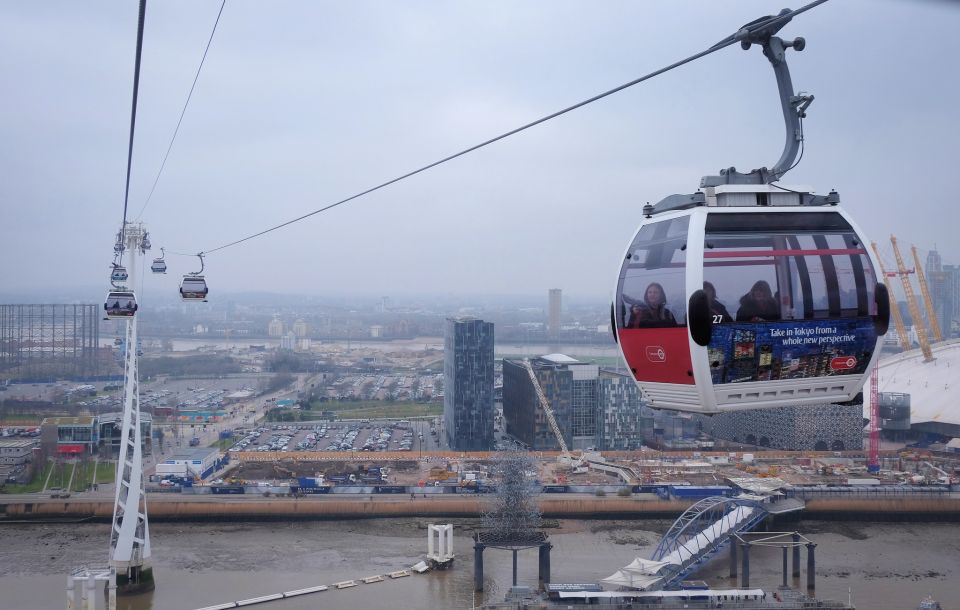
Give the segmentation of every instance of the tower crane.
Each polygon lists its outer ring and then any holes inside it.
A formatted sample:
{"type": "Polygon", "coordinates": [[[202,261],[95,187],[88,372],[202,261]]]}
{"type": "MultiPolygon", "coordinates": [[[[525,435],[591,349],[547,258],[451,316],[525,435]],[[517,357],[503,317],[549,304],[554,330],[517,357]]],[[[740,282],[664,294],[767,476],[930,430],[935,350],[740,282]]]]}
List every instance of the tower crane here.
{"type": "Polygon", "coordinates": [[[914,258],[916,274],[917,276],[925,306],[932,337],[934,341],[939,342],[943,340],[941,330],[936,315],[926,279],[919,260],[916,245],[911,245],[912,253],[914,258]]]}
{"type": "Polygon", "coordinates": [[[908,305],[909,310],[914,323],[921,349],[924,356],[924,362],[930,362],[934,360],[928,339],[925,326],[922,321],[921,315],[918,307],[910,280],[897,244],[897,239],[892,234],[890,239],[892,244],[898,267],[898,271],[900,275],[908,305]]]}
{"type": "Polygon", "coordinates": [[[569,464],[575,468],[581,468],[584,456],[573,457],[567,445],[564,437],[558,425],[553,411],[542,389],[529,360],[525,358],[523,361],[523,365],[535,390],[540,405],[544,412],[549,426],[556,437],[561,450],[560,462],[569,464]]]}
{"type": "Polygon", "coordinates": [[[889,278],[895,276],[896,272],[888,272],[884,269],[882,260],[876,242],[870,242],[876,256],[880,267],[881,275],[889,296],[890,304],[890,310],[894,320],[897,331],[900,344],[902,351],[908,351],[911,347],[909,337],[891,285],[890,284],[889,278]]]}

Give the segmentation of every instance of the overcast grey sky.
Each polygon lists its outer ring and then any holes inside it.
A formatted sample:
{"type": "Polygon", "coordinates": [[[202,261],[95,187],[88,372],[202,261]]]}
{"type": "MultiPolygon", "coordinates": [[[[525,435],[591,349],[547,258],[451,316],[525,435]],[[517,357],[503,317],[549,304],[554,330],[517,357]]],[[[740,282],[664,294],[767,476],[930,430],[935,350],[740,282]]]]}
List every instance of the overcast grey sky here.
{"type": "MultiPolygon", "coordinates": [[[[155,194],[143,216],[156,246],[179,252],[208,250],[355,193],[701,50],[759,16],[777,12],[785,2],[632,1],[334,2],[228,0],[196,91],[155,194]]],[[[760,52],[733,47],[310,220],[209,256],[207,270],[212,293],[253,289],[291,293],[544,293],[552,287],[603,301],[612,293],[620,258],[638,223],[642,205],[672,193],[696,191],[700,176],[734,165],[743,170],[775,163],[782,149],[783,129],[772,71],[760,52]]],[[[128,2],[3,2],[0,10],[0,271],[6,291],[107,285],[113,238],[121,221],[138,3],[128,2]]],[[[957,118],[960,8],[954,3],[898,0],[835,0],[795,19],[780,35],[807,38],[807,50],[788,54],[795,87],[817,96],[805,124],[808,150],[783,183],[812,185],[822,193],[834,187],[869,237],[883,244],[894,231],[904,247],[938,248],[946,263],[960,263],[956,182],[960,125],[957,118]]],[[[136,217],[152,185],[221,3],[217,0],[148,2],[129,212],[136,217]]],[[[169,257],[170,275],[148,278],[151,287],[176,291],[178,274],[196,269],[195,259],[169,257]]]]}

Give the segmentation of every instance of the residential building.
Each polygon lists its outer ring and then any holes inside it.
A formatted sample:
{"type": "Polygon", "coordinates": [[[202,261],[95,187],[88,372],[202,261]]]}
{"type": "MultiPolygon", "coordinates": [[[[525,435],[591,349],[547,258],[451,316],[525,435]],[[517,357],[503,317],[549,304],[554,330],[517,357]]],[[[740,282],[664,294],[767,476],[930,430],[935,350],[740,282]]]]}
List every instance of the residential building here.
{"type": "Polygon", "coordinates": [[[562,302],[562,289],[549,289],[548,319],[547,330],[548,334],[548,338],[555,341],[559,339],[560,331],[560,325],[562,302]]]}
{"type": "Polygon", "coordinates": [[[268,336],[273,337],[281,337],[284,333],[284,327],[283,322],[278,318],[280,317],[275,316],[268,325],[268,336]]]}
{"type": "Polygon", "coordinates": [[[494,324],[473,318],[447,318],[445,326],[444,380],[444,428],[448,446],[455,450],[473,450],[484,451],[492,448],[494,441],[494,324]]]}

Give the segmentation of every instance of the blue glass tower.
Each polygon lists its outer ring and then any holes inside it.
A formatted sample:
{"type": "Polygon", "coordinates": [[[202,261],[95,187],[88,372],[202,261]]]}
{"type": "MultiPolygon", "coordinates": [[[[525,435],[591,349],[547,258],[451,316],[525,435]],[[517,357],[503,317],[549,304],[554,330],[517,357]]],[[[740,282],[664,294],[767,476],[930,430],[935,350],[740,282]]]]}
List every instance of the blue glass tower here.
{"type": "Polygon", "coordinates": [[[494,443],[494,324],[471,318],[447,318],[445,329],[444,378],[444,427],[449,447],[454,450],[483,451],[491,449],[494,443]]]}

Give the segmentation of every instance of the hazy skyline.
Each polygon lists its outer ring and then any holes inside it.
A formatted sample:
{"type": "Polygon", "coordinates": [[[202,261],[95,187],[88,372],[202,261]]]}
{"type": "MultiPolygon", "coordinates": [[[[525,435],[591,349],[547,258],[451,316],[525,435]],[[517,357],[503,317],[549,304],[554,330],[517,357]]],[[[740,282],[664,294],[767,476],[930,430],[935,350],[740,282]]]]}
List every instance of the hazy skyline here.
{"type": "MultiPolygon", "coordinates": [[[[749,1],[720,5],[702,2],[269,3],[229,0],[172,153],[144,217],[155,248],[187,253],[207,250],[311,211],[603,91],[703,49],[759,16],[778,12],[783,2],[749,1]]],[[[782,150],[783,129],[772,70],[759,51],[735,46],[366,197],[256,240],[212,254],[206,263],[211,292],[261,291],[308,294],[544,294],[551,288],[600,301],[610,298],[623,254],[645,202],[696,189],[701,176],[732,165],[744,170],[774,163],[782,150]]],[[[7,3],[0,8],[0,75],[5,83],[0,124],[0,252],[4,293],[107,285],[113,238],[121,220],[138,3],[7,3]]],[[[954,108],[960,87],[948,64],[959,52],[960,8],[950,2],[832,1],[797,18],[780,33],[785,38],[806,37],[806,51],[787,53],[795,88],[816,95],[804,125],[808,144],[802,162],[782,182],[839,191],[844,205],[893,266],[888,239],[895,232],[908,260],[910,243],[925,253],[936,245],[945,263],[960,264],[952,181],[960,130],[954,108]]],[[[151,188],[221,2],[148,2],[128,217],[136,218],[151,188]]],[[[147,278],[150,289],[175,292],[180,274],[197,269],[196,259],[169,256],[169,275],[147,278]]]]}

